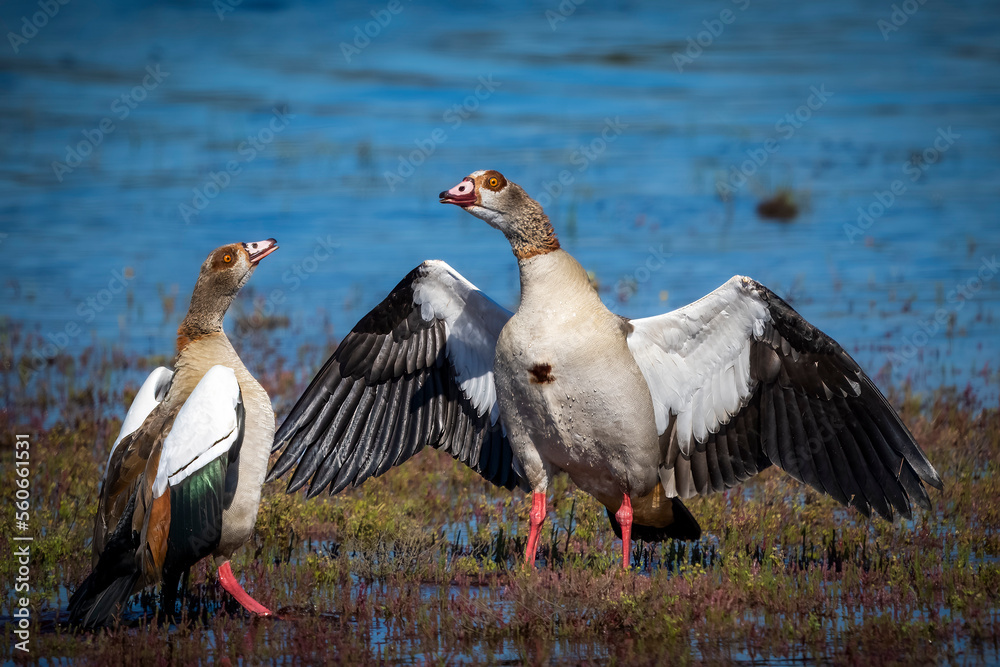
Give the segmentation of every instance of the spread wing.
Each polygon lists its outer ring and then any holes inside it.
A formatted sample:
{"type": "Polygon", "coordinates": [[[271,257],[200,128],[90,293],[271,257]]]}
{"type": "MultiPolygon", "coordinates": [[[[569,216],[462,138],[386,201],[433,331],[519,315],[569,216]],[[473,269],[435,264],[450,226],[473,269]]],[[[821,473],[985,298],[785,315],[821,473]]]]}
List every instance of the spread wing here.
{"type": "Polygon", "coordinates": [[[290,493],[308,483],[310,497],[327,487],[334,493],[383,473],[406,460],[427,445],[446,451],[496,485],[512,488],[520,483],[517,464],[500,422],[493,375],[493,363],[497,337],[512,314],[494,303],[443,261],[426,261],[409,273],[382,302],[357,323],[310,384],[276,434],[273,451],[285,448],[267,478],[270,482],[297,466],[287,487],[290,493]]]}
{"type": "Polygon", "coordinates": [[[729,488],[773,464],[816,489],[869,515],[872,508],[891,521],[894,511],[909,518],[911,500],[928,509],[930,504],[922,481],[941,489],[942,481],[892,407],[858,365],[836,342],[806,321],[776,294],[749,278],[737,276],[699,301],[664,315],[632,321],[627,343],[647,382],[653,400],[658,430],[666,442],[660,477],[668,494],[685,498],[729,488]]]}

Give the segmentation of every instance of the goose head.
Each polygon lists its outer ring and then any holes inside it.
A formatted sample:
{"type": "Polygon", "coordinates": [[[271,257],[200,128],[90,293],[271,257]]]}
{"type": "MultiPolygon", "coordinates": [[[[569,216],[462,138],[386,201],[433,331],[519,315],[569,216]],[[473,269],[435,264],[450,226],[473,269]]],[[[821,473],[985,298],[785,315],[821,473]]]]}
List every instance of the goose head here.
{"type": "Polygon", "coordinates": [[[263,241],[235,243],[222,246],[212,251],[202,265],[192,296],[188,311],[178,330],[178,350],[182,349],[186,344],[203,336],[223,331],[223,318],[236,296],[249,279],[262,259],[278,249],[276,240],[271,238],[263,241]]]}
{"type": "Polygon", "coordinates": [[[529,196],[521,186],[507,179],[497,170],[480,170],[472,173],[450,189],[439,193],[440,203],[457,205],[505,234],[515,254],[520,260],[559,249],[559,244],[548,218],[540,204],[529,196]]]}

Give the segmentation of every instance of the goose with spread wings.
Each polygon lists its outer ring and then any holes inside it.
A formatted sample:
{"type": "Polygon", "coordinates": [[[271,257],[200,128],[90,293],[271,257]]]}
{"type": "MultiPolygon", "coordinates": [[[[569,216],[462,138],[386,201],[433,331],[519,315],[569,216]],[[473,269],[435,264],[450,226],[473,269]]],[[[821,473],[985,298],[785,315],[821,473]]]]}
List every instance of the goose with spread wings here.
{"type": "Polygon", "coordinates": [[[201,267],[188,312],[179,327],[174,371],[161,367],[153,371],[135,396],[110,454],[102,486],[94,529],[92,571],[69,600],[69,623],[88,630],[109,622],[130,596],[148,586],[162,583],[163,610],[172,617],[180,578],[193,564],[210,555],[223,559],[218,569],[220,585],[252,613],[269,616],[272,612],[248,595],[234,576],[228,558],[252,535],[276,422],[268,395],[245,367],[223,331],[223,318],[230,304],[262,259],[278,248],[274,239],[259,242],[231,244],[212,251],[201,267]]]}
{"type": "Polygon", "coordinates": [[[477,171],[440,195],[440,202],[456,205],[503,232],[517,258],[522,292],[514,314],[496,305],[443,261],[427,261],[416,268],[350,332],[296,404],[276,435],[275,450],[284,449],[269,476],[274,479],[294,468],[289,491],[309,484],[310,494],[356,485],[401,463],[425,445],[444,449],[500,486],[519,486],[533,493],[525,561],[534,564],[550,479],[561,471],[605,506],[614,532],[623,539],[623,567],[629,567],[630,540],[697,539],[702,530],[681,501],[730,488],[774,464],[798,480],[869,516],[873,510],[886,519],[911,515],[912,505],[931,506],[924,483],[941,489],[941,479],[887,400],[853,359],[836,342],[810,324],[768,288],[739,275],[695,303],[656,317],[631,320],[610,313],[590,284],[584,268],[562,248],[541,205],[497,171],[477,171]]]}

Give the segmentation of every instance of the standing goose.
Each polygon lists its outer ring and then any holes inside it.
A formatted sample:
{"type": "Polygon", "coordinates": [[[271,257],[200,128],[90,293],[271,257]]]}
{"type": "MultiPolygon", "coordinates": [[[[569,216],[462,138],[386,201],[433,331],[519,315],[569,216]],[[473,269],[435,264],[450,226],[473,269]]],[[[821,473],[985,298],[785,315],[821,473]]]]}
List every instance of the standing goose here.
{"type": "Polygon", "coordinates": [[[680,500],[733,487],[774,463],[796,478],[869,516],[872,509],[889,521],[896,512],[909,518],[911,500],[925,508],[931,506],[922,482],[941,488],[941,480],[891,406],[860,367],[837,343],[814,327],[767,287],[738,275],[697,302],[660,316],[631,321],[610,312],[590,285],[585,270],[561,246],[541,206],[497,171],[477,171],[439,196],[442,203],[457,205],[504,233],[518,261],[522,298],[514,315],[497,306],[443,262],[425,262],[414,270],[348,335],[295,406],[276,436],[276,448],[288,445],[269,476],[280,476],[298,462],[289,491],[311,482],[310,495],[329,485],[333,493],[401,462],[426,443],[444,447],[494,481],[508,485],[516,478],[533,492],[526,560],[533,565],[551,477],[561,471],[606,506],[613,529],[623,542],[623,567],[629,566],[630,539],[699,538],[701,529],[680,500]],[[505,454],[498,469],[496,448],[505,454]],[[507,446],[515,455],[507,468],[507,446]]]}
{"type": "Polygon", "coordinates": [[[93,570],[73,595],[69,605],[70,623],[88,629],[104,624],[132,594],[163,581],[163,609],[172,615],[179,579],[188,568],[209,554],[226,560],[218,568],[220,584],[250,612],[268,616],[271,612],[244,591],[233,574],[227,558],[249,538],[254,527],[276,421],[268,395],[247,370],[223,331],[223,316],[260,261],[278,248],[274,238],[259,242],[230,244],[214,250],[202,265],[187,314],[178,329],[175,371],[157,367],[143,384],[127,414],[111,454],[102,487],[93,540],[93,570]]]}

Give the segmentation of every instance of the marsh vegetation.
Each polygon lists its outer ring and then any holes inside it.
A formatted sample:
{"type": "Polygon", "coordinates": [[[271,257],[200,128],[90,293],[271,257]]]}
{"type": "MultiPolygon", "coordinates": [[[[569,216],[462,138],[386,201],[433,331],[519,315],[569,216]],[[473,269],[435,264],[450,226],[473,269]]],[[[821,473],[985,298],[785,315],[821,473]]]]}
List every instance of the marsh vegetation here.
{"type": "MultiPolygon", "coordinates": [[[[31,568],[32,657],[46,656],[52,664],[123,664],[280,661],[286,663],[563,663],[672,664],[707,661],[869,663],[991,662],[1000,659],[1000,513],[999,509],[1000,411],[979,405],[972,395],[943,391],[928,396],[895,391],[892,400],[947,482],[943,493],[932,493],[934,511],[892,524],[862,516],[771,470],[736,490],[690,503],[706,531],[699,543],[634,544],[632,572],[619,572],[616,546],[601,505],[561,479],[550,495],[551,508],[536,572],[521,568],[528,506],[522,494],[496,489],[445,455],[430,450],[356,489],[311,500],[285,493],[281,481],[266,486],[255,536],[232,560],[247,589],[281,618],[254,620],[226,601],[204,561],[190,571],[181,619],[174,626],[157,622],[153,594],[137,595],[118,627],[79,636],[62,625],[68,595],[89,570],[89,546],[100,477],[123,410],[149,369],[165,361],[97,347],[76,356],[60,356],[37,373],[19,374],[17,359],[33,344],[32,335],[7,322],[0,375],[7,408],[0,413],[2,438],[27,428],[32,435],[33,553],[31,568]]],[[[244,357],[273,360],[257,373],[282,413],[326,351],[306,348],[295,362],[274,360],[269,333],[244,340],[244,357]]],[[[11,541],[0,544],[0,574],[10,582],[17,567],[11,541]]],[[[13,647],[11,591],[3,600],[4,646],[13,647]]],[[[13,512],[1,514],[0,529],[13,534],[13,512]]],[[[3,442],[3,469],[10,469],[13,448],[3,442]]],[[[0,503],[9,507],[9,484],[0,503]]]]}

